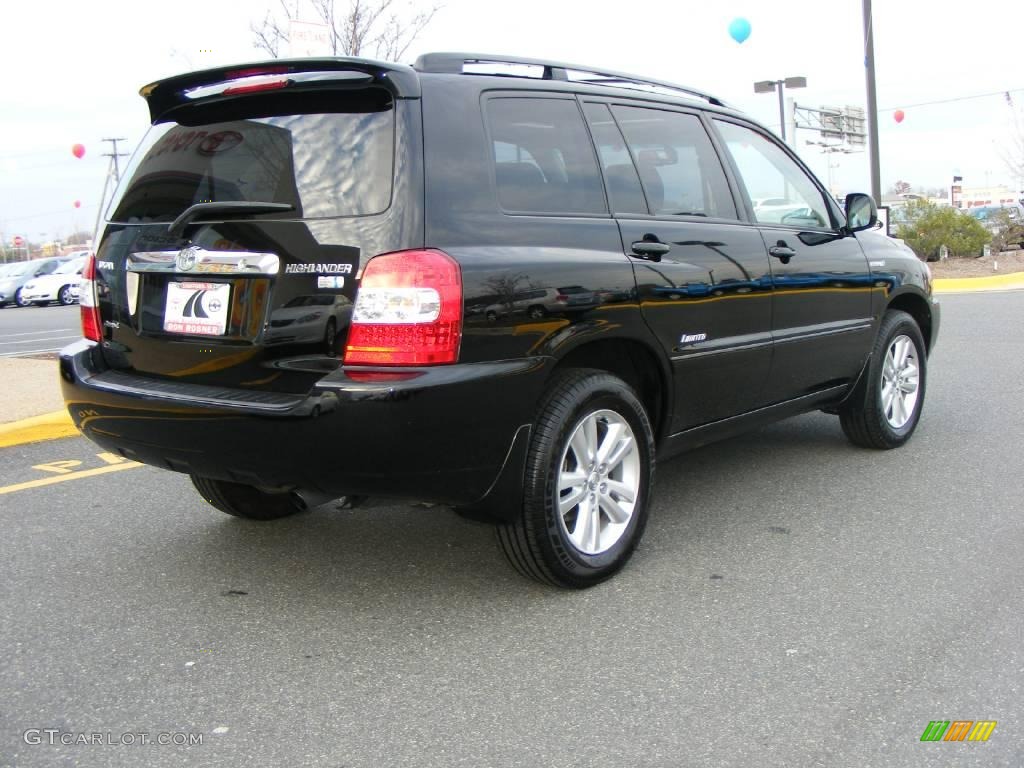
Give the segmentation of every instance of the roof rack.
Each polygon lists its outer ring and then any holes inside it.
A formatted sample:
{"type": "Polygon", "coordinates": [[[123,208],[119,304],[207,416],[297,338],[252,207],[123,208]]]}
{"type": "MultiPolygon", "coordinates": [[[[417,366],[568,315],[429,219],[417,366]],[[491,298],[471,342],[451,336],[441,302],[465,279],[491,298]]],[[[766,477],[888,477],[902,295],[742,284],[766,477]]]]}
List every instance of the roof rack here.
{"type": "MultiPolygon", "coordinates": [[[[416,71],[424,73],[469,74],[464,70],[466,64],[497,64],[542,67],[542,76],[538,79],[577,82],[595,85],[627,87],[642,86],[666,90],[705,100],[714,106],[729,107],[727,103],[713,95],[696,89],[668,82],[619,72],[580,65],[536,59],[497,55],[445,52],[422,54],[412,66],[416,71]],[[585,77],[569,77],[570,72],[585,77]]],[[[512,75],[526,77],[529,75],[512,75]]]]}

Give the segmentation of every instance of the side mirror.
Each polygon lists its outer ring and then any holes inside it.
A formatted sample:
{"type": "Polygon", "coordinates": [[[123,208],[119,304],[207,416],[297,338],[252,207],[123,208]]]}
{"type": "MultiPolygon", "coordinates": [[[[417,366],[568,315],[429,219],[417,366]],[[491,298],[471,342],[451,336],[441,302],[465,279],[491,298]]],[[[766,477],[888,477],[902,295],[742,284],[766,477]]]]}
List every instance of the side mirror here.
{"type": "Polygon", "coordinates": [[[847,227],[850,232],[862,231],[874,227],[878,221],[877,207],[872,197],[862,193],[853,193],[846,196],[845,210],[847,221],[847,227]]]}

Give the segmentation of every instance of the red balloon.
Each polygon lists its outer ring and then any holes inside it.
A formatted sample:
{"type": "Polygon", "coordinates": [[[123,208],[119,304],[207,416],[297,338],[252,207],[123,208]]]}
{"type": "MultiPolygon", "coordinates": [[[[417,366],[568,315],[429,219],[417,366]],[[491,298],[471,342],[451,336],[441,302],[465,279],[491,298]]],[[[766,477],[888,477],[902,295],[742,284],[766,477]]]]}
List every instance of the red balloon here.
{"type": "Polygon", "coordinates": [[[86,150],[84,144],[77,143],[72,146],[71,150],[73,155],[77,158],[81,159],[84,155],[86,150]]]}
{"type": "Polygon", "coordinates": [[[903,110],[896,110],[894,113],[894,118],[897,123],[901,123],[905,118],[905,114],[903,110]]]}
{"type": "Polygon", "coordinates": [[[81,206],[81,201],[79,200],[75,200],[73,204],[75,208],[80,208],[81,206]]]}

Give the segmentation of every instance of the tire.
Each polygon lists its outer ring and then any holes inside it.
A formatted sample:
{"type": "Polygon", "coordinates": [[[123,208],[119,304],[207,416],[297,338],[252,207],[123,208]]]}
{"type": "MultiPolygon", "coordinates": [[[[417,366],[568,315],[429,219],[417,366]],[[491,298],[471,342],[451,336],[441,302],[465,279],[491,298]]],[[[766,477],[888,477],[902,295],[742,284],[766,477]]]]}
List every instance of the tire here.
{"type": "Polygon", "coordinates": [[[843,431],[852,443],[861,447],[877,449],[891,449],[903,445],[912,435],[918,423],[925,398],[927,362],[924,341],[919,327],[910,314],[890,309],[883,317],[864,379],[849,402],[840,409],[840,420],[843,431]],[[889,395],[894,389],[899,391],[893,396],[889,395]]]}
{"type": "Polygon", "coordinates": [[[545,317],[546,313],[544,308],[540,306],[536,305],[530,307],[528,311],[528,316],[532,319],[540,319],[545,317]]]}
{"type": "Polygon", "coordinates": [[[72,304],[74,301],[70,291],[70,285],[64,285],[58,292],[58,300],[61,305],[66,306],[72,304]]]}
{"type": "Polygon", "coordinates": [[[266,521],[280,518],[302,511],[302,507],[289,493],[273,493],[260,490],[253,486],[190,475],[193,485],[207,502],[221,511],[233,516],[253,520],[266,521]]]}
{"type": "Polygon", "coordinates": [[[487,311],[485,317],[488,322],[495,322],[497,318],[497,314],[492,309],[491,311],[487,311]]]}
{"type": "Polygon", "coordinates": [[[23,292],[21,288],[17,289],[14,297],[16,306],[21,307],[27,307],[31,303],[23,298],[23,292]]]}
{"type": "Polygon", "coordinates": [[[524,576],[554,586],[579,589],[594,586],[618,572],[630,558],[644,532],[653,482],[655,453],[652,429],[645,409],[630,387],[613,375],[589,369],[570,369],[557,376],[539,408],[527,455],[523,504],[518,520],[497,526],[497,539],[510,564],[524,576]],[[579,456],[592,455],[592,448],[614,452],[610,465],[586,465],[581,473],[579,456]],[[625,437],[632,445],[620,452],[625,437]]]}

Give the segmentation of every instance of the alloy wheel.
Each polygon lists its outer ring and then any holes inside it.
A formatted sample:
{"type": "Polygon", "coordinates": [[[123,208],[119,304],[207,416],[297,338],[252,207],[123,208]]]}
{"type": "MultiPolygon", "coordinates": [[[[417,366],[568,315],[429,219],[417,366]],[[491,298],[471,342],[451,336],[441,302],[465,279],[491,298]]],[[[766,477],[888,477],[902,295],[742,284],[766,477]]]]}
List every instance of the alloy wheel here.
{"type": "Polygon", "coordinates": [[[570,543],[583,554],[596,555],[608,551],[623,535],[631,520],[639,493],[641,464],[635,436],[628,422],[619,414],[610,410],[598,410],[583,417],[573,430],[562,456],[558,477],[558,516],[563,532],[570,543]]]}

